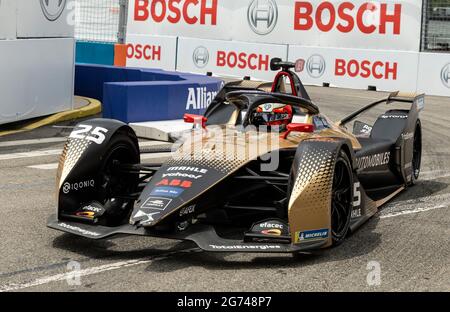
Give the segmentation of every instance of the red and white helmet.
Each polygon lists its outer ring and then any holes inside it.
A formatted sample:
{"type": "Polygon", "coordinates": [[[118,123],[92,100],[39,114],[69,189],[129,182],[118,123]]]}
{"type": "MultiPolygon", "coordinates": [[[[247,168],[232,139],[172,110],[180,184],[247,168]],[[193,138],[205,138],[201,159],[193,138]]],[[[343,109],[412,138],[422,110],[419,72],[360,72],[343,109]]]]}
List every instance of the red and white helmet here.
{"type": "Polygon", "coordinates": [[[262,125],[272,127],[279,126],[281,131],[287,130],[287,125],[292,122],[293,115],[293,111],[292,106],[283,104],[267,103],[259,106],[256,110],[253,115],[253,120],[252,124],[258,126],[262,125]]]}

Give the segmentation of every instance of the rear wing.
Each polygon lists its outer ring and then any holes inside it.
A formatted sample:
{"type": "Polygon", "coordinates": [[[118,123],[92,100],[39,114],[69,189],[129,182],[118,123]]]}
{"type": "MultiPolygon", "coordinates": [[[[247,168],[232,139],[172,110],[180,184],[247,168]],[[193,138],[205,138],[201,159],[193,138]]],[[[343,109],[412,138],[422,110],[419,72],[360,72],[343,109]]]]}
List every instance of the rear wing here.
{"type": "Polygon", "coordinates": [[[423,110],[425,105],[425,94],[410,93],[402,92],[397,91],[390,94],[387,98],[379,100],[368,105],[362,108],[341,120],[338,124],[340,126],[344,125],[352,121],[360,115],[365,112],[381,104],[385,104],[388,105],[394,102],[411,103],[411,110],[415,110],[419,112],[423,110]]]}
{"type": "Polygon", "coordinates": [[[392,102],[401,102],[412,103],[412,105],[414,105],[418,112],[422,111],[424,109],[425,103],[425,94],[412,93],[402,92],[393,92],[395,93],[391,93],[388,99],[388,104],[392,102]]]}

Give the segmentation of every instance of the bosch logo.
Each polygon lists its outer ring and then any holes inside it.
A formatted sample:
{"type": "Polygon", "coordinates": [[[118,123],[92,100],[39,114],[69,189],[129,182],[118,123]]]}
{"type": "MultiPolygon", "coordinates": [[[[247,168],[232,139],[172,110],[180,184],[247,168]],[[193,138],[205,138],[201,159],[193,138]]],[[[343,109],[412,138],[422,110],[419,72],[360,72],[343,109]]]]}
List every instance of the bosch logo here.
{"type": "Polygon", "coordinates": [[[64,10],[66,6],[66,0],[40,0],[40,3],[43,13],[47,20],[51,21],[55,21],[60,17],[64,10]]]}
{"type": "Polygon", "coordinates": [[[448,64],[444,66],[441,72],[441,80],[444,85],[448,88],[450,88],[450,63],[448,63],[448,64]]]}
{"type": "Polygon", "coordinates": [[[250,27],[256,34],[261,35],[266,35],[272,32],[277,24],[278,16],[278,8],[276,2],[273,0],[254,0],[250,3],[247,16],[250,27]]]}
{"type": "Polygon", "coordinates": [[[196,67],[201,68],[203,68],[207,66],[209,62],[209,53],[208,49],[202,46],[200,46],[196,48],[193,53],[193,61],[196,67]]]}
{"type": "Polygon", "coordinates": [[[307,62],[306,66],[308,74],[313,78],[320,78],[325,73],[326,65],[325,59],[320,55],[316,54],[310,57],[307,62]]]}
{"type": "Polygon", "coordinates": [[[171,24],[204,25],[217,25],[218,9],[218,0],[135,0],[134,17],[134,21],[149,21],[153,23],[163,23],[167,22],[171,24]]]}

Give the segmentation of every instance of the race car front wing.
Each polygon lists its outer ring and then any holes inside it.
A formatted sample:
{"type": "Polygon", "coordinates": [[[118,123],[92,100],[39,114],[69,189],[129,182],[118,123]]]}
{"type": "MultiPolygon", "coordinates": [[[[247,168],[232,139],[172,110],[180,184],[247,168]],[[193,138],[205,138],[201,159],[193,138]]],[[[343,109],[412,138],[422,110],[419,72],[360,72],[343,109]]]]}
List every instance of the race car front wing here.
{"type": "Polygon", "coordinates": [[[116,235],[124,234],[127,235],[136,235],[154,237],[178,240],[189,241],[193,242],[201,249],[205,251],[218,252],[239,252],[262,253],[294,253],[322,248],[327,242],[327,239],[313,242],[305,242],[301,244],[281,243],[263,242],[259,243],[251,242],[244,242],[240,240],[225,239],[217,235],[216,231],[213,226],[198,224],[193,225],[184,231],[172,234],[162,233],[145,228],[127,224],[116,227],[108,227],[97,225],[92,225],[76,222],[58,220],[56,214],[49,216],[47,227],[57,230],[92,239],[104,239],[116,235]]]}

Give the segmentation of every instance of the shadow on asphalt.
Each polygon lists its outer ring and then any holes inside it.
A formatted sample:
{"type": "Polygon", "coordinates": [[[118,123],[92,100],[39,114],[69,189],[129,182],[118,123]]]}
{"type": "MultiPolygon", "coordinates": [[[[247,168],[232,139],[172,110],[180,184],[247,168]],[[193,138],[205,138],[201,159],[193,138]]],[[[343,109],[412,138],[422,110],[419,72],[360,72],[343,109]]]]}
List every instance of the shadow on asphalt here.
{"type": "Polygon", "coordinates": [[[171,248],[167,249],[151,247],[147,249],[131,250],[120,251],[111,249],[117,245],[113,239],[105,240],[92,240],[65,233],[53,239],[52,247],[75,253],[85,257],[93,259],[121,261],[156,257],[170,255],[176,255],[177,251],[183,253],[196,247],[196,245],[190,242],[182,242],[174,244],[171,248]]]}
{"type": "Polygon", "coordinates": [[[446,183],[433,181],[423,181],[419,180],[415,186],[411,187],[394,199],[391,203],[395,203],[400,201],[411,200],[421,200],[419,198],[432,196],[448,188],[450,184],[446,183]]]}

